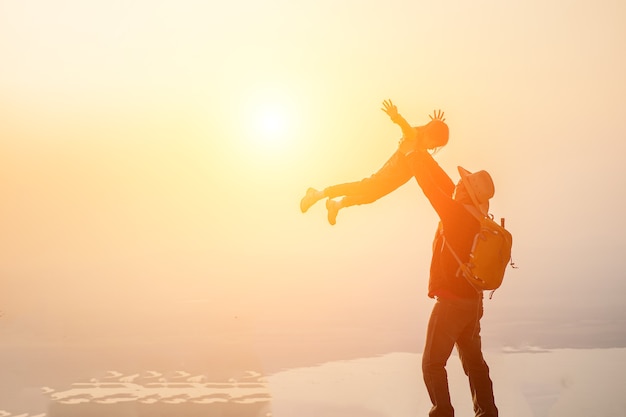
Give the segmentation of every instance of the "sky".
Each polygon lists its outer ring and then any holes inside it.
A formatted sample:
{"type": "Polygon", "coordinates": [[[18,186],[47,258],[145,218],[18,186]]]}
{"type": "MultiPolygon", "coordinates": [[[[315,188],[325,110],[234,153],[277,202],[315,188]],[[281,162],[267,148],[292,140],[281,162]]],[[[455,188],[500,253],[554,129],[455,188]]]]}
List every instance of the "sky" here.
{"type": "Polygon", "coordinates": [[[380,109],[383,100],[391,98],[411,125],[425,124],[434,109],[443,109],[451,131],[449,143],[435,158],[456,182],[456,166],[491,172],[496,190],[490,209],[496,218],[504,216],[514,239],[513,258],[519,269],[509,269],[504,283],[487,305],[485,334],[496,344],[551,344],[558,347],[626,345],[625,279],[620,260],[625,250],[626,135],[626,5],[619,0],[581,1],[472,2],[344,1],[75,1],[0,0],[0,311],[0,327],[5,345],[75,345],[167,337],[208,337],[234,328],[263,339],[282,332],[304,338],[334,337],[349,329],[369,342],[387,338],[419,345],[432,302],[426,295],[430,245],[438,219],[414,180],[374,204],[341,210],[335,227],[327,223],[323,201],[302,215],[298,204],[306,189],[361,179],[374,173],[396,149],[400,131],[380,109]]]}

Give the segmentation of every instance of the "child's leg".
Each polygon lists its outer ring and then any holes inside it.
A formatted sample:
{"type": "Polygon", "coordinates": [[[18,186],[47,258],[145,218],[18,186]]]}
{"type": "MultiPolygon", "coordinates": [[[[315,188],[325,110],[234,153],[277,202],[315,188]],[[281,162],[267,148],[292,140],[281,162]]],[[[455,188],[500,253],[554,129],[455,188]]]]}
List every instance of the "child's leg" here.
{"type": "Polygon", "coordinates": [[[364,189],[363,182],[361,181],[355,181],[357,182],[344,183],[330,186],[321,191],[319,191],[313,188],[309,188],[300,203],[301,211],[304,213],[313,205],[318,201],[324,198],[329,198],[331,199],[342,196],[348,196],[357,194],[364,189]]]}
{"type": "MultiPolygon", "coordinates": [[[[359,181],[344,183],[327,187],[322,191],[322,195],[316,195],[315,199],[312,204],[322,198],[326,197],[332,199],[343,196],[347,198],[343,203],[341,208],[359,204],[369,204],[388,194],[407,182],[413,175],[412,170],[406,162],[403,154],[397,150],[382,167],[377,172],[370,176],[359,181]]],[[[311,206],[303,206],[307,209],[311,206]]]]}
{"type": "Polygon", "coordinates": [[[349,195],[345,196],[342,200],[342,208],[348,207],[356,205],[368,204],[372,203],[376,201],[380,198],[380,195],[375,193],[367,193],[369,194],[349,195]]]}
{"type": "Polygon", "coordinates": [[[344,183],[330,186],[325,188],[323,191],[324,196],[331,199],[342,196],[356,195],[362,193],[363,187],[362,181],[356,181],[354,182],[344,183]]]}
{"type": "Polygon", "coordinates": [[[336,218],[340,209],[348,207],[355,205],[368,204],[373,202],[377,200],[378,196],[375,194],[371,194],[367,195],[348,195],[339,200],[334,200],[330,198],[326,201],[326,206],[328,213],[328,220],[331,225],[336,224],[336,218]]]}

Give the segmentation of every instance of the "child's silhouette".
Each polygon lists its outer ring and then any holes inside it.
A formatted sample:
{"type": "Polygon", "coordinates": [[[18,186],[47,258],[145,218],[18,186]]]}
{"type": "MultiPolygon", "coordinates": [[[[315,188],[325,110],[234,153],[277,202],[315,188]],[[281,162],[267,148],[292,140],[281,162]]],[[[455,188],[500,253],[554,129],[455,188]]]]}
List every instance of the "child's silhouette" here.
{"type": "MultiPolygon", "coordinates": [[[[299,204],[303,213],[319,200],[327,198],[326,206],[328,213],[328,220],[331,225],[335,225],[337,215],[340,209],[355,205],[369,204],[388,194],[407,182],[414,175],[406,161],[403,153],[396,151],[382,167],[370,177],[354,182],[339,184],[327,187],[320,191],[314,188],[309,188],[299,204]],[[344,196],[339,201],[333,198],[344,196]]],[[[434,112],[429,123],[423,126],[411,127],[407,121],[400,115],[396,107],[391,100],[384,100],[382,110],[401,128],[403,135],[403,140],[413,143],[416,149],[422,149],[435,150],[447,144],[449,136],[449,131],[441,110],[434,112]]]]}

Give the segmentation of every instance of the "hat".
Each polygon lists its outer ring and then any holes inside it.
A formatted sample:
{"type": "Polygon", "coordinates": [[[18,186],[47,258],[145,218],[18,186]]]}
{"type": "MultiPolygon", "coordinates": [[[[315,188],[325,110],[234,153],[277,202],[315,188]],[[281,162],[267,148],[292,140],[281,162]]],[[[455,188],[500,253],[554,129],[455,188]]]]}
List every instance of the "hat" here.
{"type": "Polygon", "coordinates": [[[493,181],[489,173],[483,170],[473,173],[470,172],[459,166],[457,167],[462,180],[471,199],[474,204],[484,215],[488,215],[489,205],[489,199],[493,197],[495,190],[493,181]]]}

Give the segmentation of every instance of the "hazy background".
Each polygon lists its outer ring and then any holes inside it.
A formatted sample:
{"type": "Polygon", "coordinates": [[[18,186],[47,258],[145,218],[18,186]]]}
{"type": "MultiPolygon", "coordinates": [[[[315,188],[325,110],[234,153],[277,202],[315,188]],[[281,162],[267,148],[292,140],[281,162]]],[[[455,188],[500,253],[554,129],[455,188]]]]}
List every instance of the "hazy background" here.
{"type": "Polygon", "coordinates": [[[301,215],[298,202],[307,188],[360,179],[376,171],[396,148],[400,132],[379,109],[383,99],[391,98],[411,124],[425,124],[432,109],[444,109],[451,131],[450,144],[435,156],[455,181],[457,165],[490,171],[497,187],[491,210],[496,217],[505,217],[514,237],[513,258],[520,269],[509,270],[504,285],[486,305],[484,342],[495,346],[626,347],[625,277],[621,261],[625,252],[626,128],[626,5],[620,0],[499,2],[305,1],[0,1],[0,345],[15,374],[40,367],[76,368],[76,376],[90,367],[210,367],[230,356],[238,366],[277,369],[302,363],[396,351],[419,351],[432,301],[426,297],[427,275],[436,216],[414,181],[374,204],[341,211],[336,226],[328,225],[323,202],[301,215]],[[92,353],[89,360],[71,353],[75,349],[92,353]]]}

